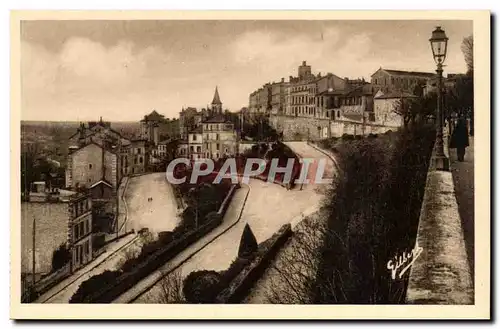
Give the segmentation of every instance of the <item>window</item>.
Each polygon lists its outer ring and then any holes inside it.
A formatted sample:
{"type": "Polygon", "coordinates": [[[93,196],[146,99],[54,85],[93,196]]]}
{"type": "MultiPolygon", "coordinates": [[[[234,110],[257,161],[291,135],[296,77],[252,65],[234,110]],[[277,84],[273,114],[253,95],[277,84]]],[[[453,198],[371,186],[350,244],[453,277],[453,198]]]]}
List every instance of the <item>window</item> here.
{"type": "Polygon", "coordinates": [[[80,260],[79,255],[79,250],[80,246],[76,246],[76,255],[75,257],[76,263],[79,263],[80,260]]]}
{"type": "Polygon", "coordinates": [[[141,157],[139,157],[139,163],[142,164],[143,162],[143,158],[141,157]]]}
{"type": "Polygon", "coordinates": [[[216,140],[219,140],[219,134],[217,132],[216,136],[216,140]]]}
{"type": "Polygon", "coordinates": [[[134,159],[134,164],[137,164],[137,158],[134,159]]]}
{"type": "Polygon", "coordinates": [[[90,177],[88,180],[89,184],[91,181],[90,177]]]}
{"type": "Polygon", "coordinates": [[[89,221],[85,221],[85,232],[84,230],[85,234],[89,233],[89,221]]]}
{"type": "Polygon", "coordinates": [[[75,225],[74,228],[73,236],[74,234],[73,240],[77,240],[78,238],[79,233],[78,230],[78,225],[75,225]]]}
{"type": "Polygon", "coordinates": [[[89,166],[89,169],[92,169],[92,164],[87,165],[89,166]]]}
{"type": "Polygon", "coordinates": [[[197,136],[195,133],[193,136],[193,140],[196,141],[197,140],[197,136]]]}
{"type": "Polygon", "coordinates": [[[216,150],[219,151],[220,149],[220,147],[218,143],[216,145],[216,150]]]}
{"type": "Polygon", "coordinates": [[[138,148],[137,151],[138,154],[141,154],[141,148],[138,148]]]}
{"type": "Polygon", "coordinates": [[[84,223],[83,221],[79,223],[79,231],[81,236],[85,235],[87,233],[84,230],[84,223]]]}

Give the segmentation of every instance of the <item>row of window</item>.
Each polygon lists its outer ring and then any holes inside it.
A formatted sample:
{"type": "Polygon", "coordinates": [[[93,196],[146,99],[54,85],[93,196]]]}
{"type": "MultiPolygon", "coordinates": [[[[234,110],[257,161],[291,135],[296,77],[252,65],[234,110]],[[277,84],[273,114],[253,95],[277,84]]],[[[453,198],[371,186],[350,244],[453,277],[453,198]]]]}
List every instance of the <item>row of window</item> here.
{"type": "Polygon", "coordinates": [[[73,225],[73,241],[76,241],[83,237],[91,232],[90,221],[90,219],[86,219],[88,220],[83,220],[73,225]]]}
{"type": "Polygon", "coordinates": [[[307,86],[306,85],[302,86],[292,87],[291,90],[292,93],[297,92],[307,91],[311,93],[315,93],[316,92],[316,88],[311,86],[307,86]]]}
{"type": "Polygon", "coordinates": [[[85,243],[84,244],[75,246],[75,263],[78,264],[79,264],[85,261],[86,259],[89,260],[89,257],[85,257],[85,255],[89,255],[91,254],[90,245],[89,241],[85,241],[85,243]]]}
{"type": "Polygon", "coordinates": [[[76,218],[90,210],[90,204],[88,199],[87,199],[77,202],[73,202],[75,203],[70,204],[70,209],[72,217],[72,218],[76,218]]]}
{"type": "Polygon", "coordinates": [[[313,104],[314,102],[314,97],[308,96],[291,96],[291,103],[294,104],[313,104]]]}
{"type": "Polygon", "coordinates": [[[423,79],[412,78],[402,77],[392,77],[388,78],[386,77],[384,78],[376,78],[374,79],[375,85],[387,85],[391,84],[392,85],[396,84],[397,85],[401,85],[406,88],[417,83],[423,79]]]}

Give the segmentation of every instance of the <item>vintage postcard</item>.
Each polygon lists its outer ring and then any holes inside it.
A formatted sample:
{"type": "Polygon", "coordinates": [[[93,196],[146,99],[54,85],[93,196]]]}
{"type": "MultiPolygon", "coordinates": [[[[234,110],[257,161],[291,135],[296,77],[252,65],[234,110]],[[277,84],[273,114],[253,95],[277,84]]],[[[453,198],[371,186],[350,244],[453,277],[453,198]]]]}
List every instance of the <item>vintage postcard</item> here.
{"type": "Polygon", "coordinates": [[[11,318],[21,319],[490,319],[490,15],[489,11],[251,12],[224,11],[76,12],[17,11],[11,13],[12,72],[11,145],[11,318]]]}

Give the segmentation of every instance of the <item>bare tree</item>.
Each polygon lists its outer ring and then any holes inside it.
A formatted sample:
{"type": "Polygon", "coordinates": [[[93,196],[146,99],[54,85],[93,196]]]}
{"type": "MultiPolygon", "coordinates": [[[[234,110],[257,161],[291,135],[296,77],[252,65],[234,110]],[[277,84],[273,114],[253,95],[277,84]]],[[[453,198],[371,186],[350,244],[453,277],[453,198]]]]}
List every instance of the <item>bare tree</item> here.
{"type": "Polygon", "coordinates": [[[309,304],[313,302],[313,293],[316,282],[316,273],[318,269],[320,254],[320,249],[325,235],[328,234],[326,224],[322,215],[316,215],[305,219],[298,225],[296,231],[293,236],[278,255],[274,263],[269,270],[269,284],[267,287],[265,295],[267,302],[275,304],[309,304]]]}
{"type": "Polygon", "coordinates": [[[474,67],[473,62],[473,37],[472,35],[463,39],[461,46],[461,49],[463,53],[465,62],[466,62],[468,74],[472,74],[473,72],[474,67]]]}
{"type": "Polygon", "coordinates": [[[161,304],[176,304],[185,302],[184,296],[182,291],[183,287],[183,279],[181,271],[177,269],[168,273],[162,270],[162,278],[158,284],[160,290],[160,294],[158,297],[157,302],[161,304]]]}

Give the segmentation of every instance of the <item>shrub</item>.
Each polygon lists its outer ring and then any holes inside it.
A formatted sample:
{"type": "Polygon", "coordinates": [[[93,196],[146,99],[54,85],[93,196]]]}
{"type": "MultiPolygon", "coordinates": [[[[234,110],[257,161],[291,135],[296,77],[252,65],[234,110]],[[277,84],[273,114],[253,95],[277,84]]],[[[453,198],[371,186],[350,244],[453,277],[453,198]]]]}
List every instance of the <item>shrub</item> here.
{"type": "Polygon", "coordinates": [[[75,294],[70,299],[69,303],[85,303],[87,298],[101,289],[105,288],[115,283],[117,279],[121,272],[117,271],[106,271],[102,273],[94,276],[93,276],[87,280],[82,283],[75,294]]]}
{"type": "Polygon", "coordinates": [[[250,255],[256,251],[258,247],[258,244],[254,235],[248,223],[247,223],[244,228],[241,238],[239,246],[238,255],[238,257],[246,257],[250,255]]]}
{"type": "Polygon", "coordinates": [[[203,270],[199,271],[191,272],[184,280],[183,293],[186,300],[190,303],[214,303],[216,297],[220,290],[221,276],[218,272],[214,271],[203,270]]]}
{"type": "Polygon", "coordinates": [[[333,187],[336,193],[331,193],[326,209],[328,213],[327,232],[321,248],[321,258],[317,273],[314,296],[314,303],[334,304],[339,303],[403,303],[407,281],[407,276],[402,280],[392,280],[386,266],[387,260],[414,246],[430,157],[434,141],[434,128],[421,125],[372,138],[342,143],[338,146],[337,158],[342,174],[333,187]]]}
{"type": "Polygon", "coordinates": [[[71,253],[66,244],[62,243],[56,250],[54,250],[52,258],[52,271],[56,271],[60,269],[66,265],[71,259],[71,253]]]}

